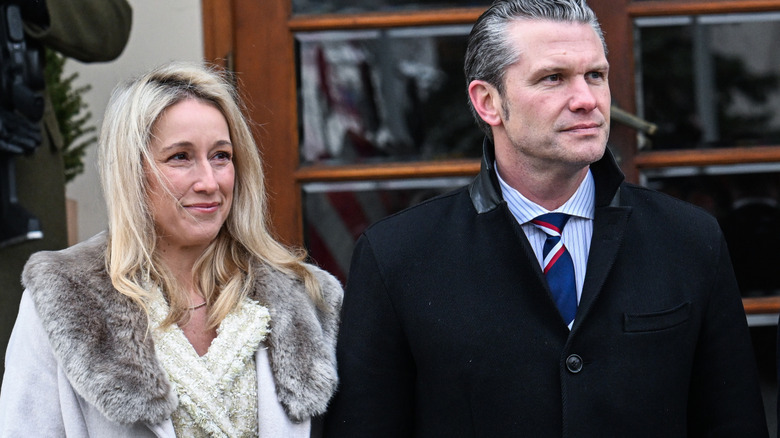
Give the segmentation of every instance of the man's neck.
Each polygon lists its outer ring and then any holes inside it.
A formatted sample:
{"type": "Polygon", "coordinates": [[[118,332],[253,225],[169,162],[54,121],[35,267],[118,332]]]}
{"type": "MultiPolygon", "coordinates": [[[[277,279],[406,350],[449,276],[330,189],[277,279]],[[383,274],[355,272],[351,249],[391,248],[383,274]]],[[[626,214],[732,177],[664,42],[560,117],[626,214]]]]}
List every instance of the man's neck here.
{"type": "Polygon", "coordinates": [[[497,156],[497,170],[504,181],[529,200],[541,206],[550,211],[554,211],[562,205],[573,196],[588,173],[589,166],[572,172],[558,171],[539,171],[521,163],[502,164],[497,156]]]}

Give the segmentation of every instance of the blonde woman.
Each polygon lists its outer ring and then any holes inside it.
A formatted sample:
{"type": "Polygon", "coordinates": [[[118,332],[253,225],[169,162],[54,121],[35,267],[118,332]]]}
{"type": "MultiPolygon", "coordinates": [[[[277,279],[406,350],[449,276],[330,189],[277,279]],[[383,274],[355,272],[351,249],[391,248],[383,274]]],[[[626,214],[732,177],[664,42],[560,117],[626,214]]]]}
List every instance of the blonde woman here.
{"type": "Polygon", "coordinates": [[[303,262],[303,257],[274,241],[267,228],[261,160],[231,82],[221,74],[199,65],[175,63],[158,68],[114,90],[101,131],[99,162],[109,217],[109,230],[67,250],[34,254],[27,264],[22,278],[26,289],[9,346],[0,402],[0,436],[136,437],[140,436],[309,437],[312,418],[324,412],[337,383],[334,349],[343,289],[331,275],[303,262]]]}

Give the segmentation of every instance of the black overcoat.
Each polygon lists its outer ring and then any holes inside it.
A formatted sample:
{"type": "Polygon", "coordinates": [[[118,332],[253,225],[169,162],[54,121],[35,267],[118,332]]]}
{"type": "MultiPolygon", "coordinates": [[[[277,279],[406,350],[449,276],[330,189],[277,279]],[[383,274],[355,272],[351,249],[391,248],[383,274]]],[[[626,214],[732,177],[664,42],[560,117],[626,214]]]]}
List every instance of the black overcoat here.
{"type": "Polygon", "coordinates": [[[337,353],[341,385],[326,418],[326,437],[544,437],[767,437],[767,430],[747,324],[724,239],[715,219],[703,210],[663,194],[626,183],[610,153],[591,166],[596,186],[596,205],[593,234],[581,302],[570,333],[553,303],[537,260],[523,232],[502,200],[494,171],[492,145],[486,142],[482,170],[471,186],[434,199],[383,220],[369,228],[357,243],[348,281],[337,353]]]}

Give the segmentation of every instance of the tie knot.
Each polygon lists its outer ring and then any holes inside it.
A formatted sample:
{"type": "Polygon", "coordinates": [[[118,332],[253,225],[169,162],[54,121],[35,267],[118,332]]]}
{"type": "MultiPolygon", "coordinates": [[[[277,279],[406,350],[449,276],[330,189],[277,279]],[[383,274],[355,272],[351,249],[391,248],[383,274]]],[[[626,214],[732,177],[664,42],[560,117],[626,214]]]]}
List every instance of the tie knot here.
{"type": "Polygon", "coordinates": [[[531,221],[534,225],[541,229],[546,233],[550,235],[560,235],[565,225],[570,217],[570,215],[563,213],[547,213],[537,217],[531,221]]]}

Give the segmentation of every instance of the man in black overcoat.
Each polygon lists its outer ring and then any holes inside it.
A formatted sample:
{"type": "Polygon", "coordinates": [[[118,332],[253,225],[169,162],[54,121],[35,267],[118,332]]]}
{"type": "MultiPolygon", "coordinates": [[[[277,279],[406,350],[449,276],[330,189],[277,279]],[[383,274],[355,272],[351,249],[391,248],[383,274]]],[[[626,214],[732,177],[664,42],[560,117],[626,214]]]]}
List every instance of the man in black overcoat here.
{"type": "Polygon", "coordinates": [[[360,238],[353,254],[337,351],[341,384],[325,420],[325,437],[545,437],[766,437],[768,432],[746,320],[724,238],[715,219],[701,209],[665,195],[626,183],[607,146],[611,108],[606,50],[598,21],[583,0],[507,0],[495,2],[478,20],[469,37],[465,65],[470,103],[477,120],[487,135],[481,171],[470,186],[423,203],[372,225],[360,238]]]}

